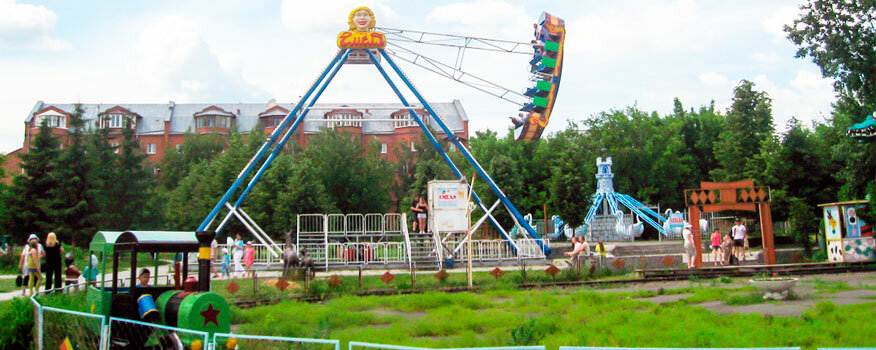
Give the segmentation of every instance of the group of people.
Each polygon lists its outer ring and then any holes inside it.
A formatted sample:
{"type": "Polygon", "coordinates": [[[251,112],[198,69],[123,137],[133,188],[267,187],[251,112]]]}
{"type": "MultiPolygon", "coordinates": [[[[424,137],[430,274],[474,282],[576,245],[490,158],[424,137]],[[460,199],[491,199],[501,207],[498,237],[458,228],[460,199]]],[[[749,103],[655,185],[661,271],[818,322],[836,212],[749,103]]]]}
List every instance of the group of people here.
{"type": "Polygon", "coordinates": [[[711,247],[714,257],[714,265],[726,265],[743,260],[746,255],[749,248],[747,229],[745,225],[741,223],[741,219],[736,219],[735,224],[727,234],[722,236],[717,228],[713,230],[710,237],[711,243],[711,247]]]}
{"type": "MultiPolygon", "coordinates": [[[[749,248],[747,229],[738,217],[734,225],[727,234],[722,236],[718,228],[715,228],[710,235],[710,245],[713,256],[713,262],[715,266],[737,264],[744,259],[749,248]]],[[[696,255],[696,249],[693,235],[689,228],[692,226],[688,223],[685,223],[683,234],[685,250],[688,260],[688,267],[693,269],[696,255]]]]}
{"type": "MultiPolygon", "coordinates": [[[[570,242],[574,245],[572,250],[563,254],[570,257],[566,264],[573,266],[590,257],[590,247],[584,236],[580,237],[572,237],[570,242]]],[[[607,257],[607,254],[603,240],[599,240],[596,245],[595,253],[599,256],[603,257],[607,257]]]]}
{"type": "Polygon", "coordinates": [[[30,235],[19,259],[19,268],[22,273],[22,291],[22,295],[32,295],[36,293],[43,280],[43,272],[45,272],[45,291],[61,290],[61,272],[65,273],[65,285],[71,285],[77,283],[81,272],[73,265],[72,256],[65,257],[68,267],[62,270],[62,259],[65,255],[64,248],[53,231],[46,235],[46,245],[40,244],[39,237],[35,234],[30,235]],[[26,278],[27,283],[23,282],[26,278]]]}
{"type": "Polygon", "coordinates": [[[426,228],[427,215],[429,208],[427,203],[423,196],[419,195],[413,200],[410,210],[412,211],[412,215],[416,217],[416,221],[413,222],[413,227],[412,232],[424,233],[426,228]]]}
{"type": "MultiPolygon", "coordinates": [[[[212,260],[214,261],[219,260],[220,265],[221,278],[255,277],[255,273],[252,268],[255,256],[255,249],[252,241],[244,242],[240,233],[237,233],[234,238],[228,235],[225,246],[219,249],[218,242],[214,239],[210,246],[213,253],[212,260]]],[[[214,273],[213,278],[220,278],[220,273],[212,268],[214,273]]]]}

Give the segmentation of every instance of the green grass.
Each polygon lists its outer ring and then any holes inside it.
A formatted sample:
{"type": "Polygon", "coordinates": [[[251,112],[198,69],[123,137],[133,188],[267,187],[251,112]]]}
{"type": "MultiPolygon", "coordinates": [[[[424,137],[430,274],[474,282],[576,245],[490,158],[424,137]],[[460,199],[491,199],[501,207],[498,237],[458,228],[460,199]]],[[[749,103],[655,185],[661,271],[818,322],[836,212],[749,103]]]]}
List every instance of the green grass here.
{"type": "MultiPolygon", "coordinates": [[[[430,292],[416,295],[374,296],[361,297],[347,296],[331,299],[322,304],[302,303],[287,301],[274,305],[243,310],[234,308],[233,317],[239,333],[307,337],[318,335],[342,341],[342,346],[350,340],[423,347],[469,347],[515,345],[546,345],[550,350],[562,345],[644,347],[769,347],[802,346],[806,348],[836,346],[872,346],[872,335],[876,327],[871,321],[876,315],[876,302],[856,305],[837,306],[831,303],[821,303],[798,318],[735,314],[721,315],[682,303],[661,305],[629,298],[630,293],[601,293],[586,289],[546,289],[528,291],[494,290],[482,293],[452,293],[430,292]],[[723,331],[729,324],[736,328],[734,332],[723,331]],[[856,328],[855,332],[842,331],[848,327],[856,328]]],[[[708,287],[694,293],[704,299],[719,295],[708,287]]]]}
{"type": "Polygon", "coordinates": [[[813,283],[813,288],[817,293],[824,294],[831,294],[843,291],[855,289],[843,281],[823,281],[819,279],[815,279],[811,281],[807,281],[807,283],[813,283]]]}
{"type": "MultiPolygon", "coordinates": [[[[310,282],[309,293],[318,297],[328,298],[349,295],[358,295],[366,291],[392,293],[414,290],[410,273],[400,273],[389,283],[382,282],[379,275],[367,275],[362,277],[362,287],[359,286],[358,276],[337,276],[342,282],[337,286],[328,285],[329,277],[320,277],[310,282]]],[[[212,290],[231,300],[247,300],[271,298],[286,296],[300,296],[304,294],[303,288],[292,288],[282,292],[271,285],[263,285],[260,279],[258,293],[254,293],[253,281],[249,279],[234,279],[241,289],[233,295],[226,290],[230,280],[212,280],[212,290]]],[[[473,285],[481,291],[509,289],[515,288],[524,282],[522,271],[508,270],[502,277],[497,279],[485,271],[473,272],[473,285]]],[[[466,273],[451,272],[443,282],[435,277],[436,272],[416,274],[416,291],[439,291],[443,289],[467,287],[466,273]]],[[[596,288],[616,288],[622,286],[625,279],[636,278],[630,271],[604,268],[594,272],[592,279],[587,271],[583,271],[580,280],[617,280],[618,283],[600,285],[596,288]]],[[[565,269],[552,278],[540,268],[535,270],[526,269],[526,283],[542,283],[554,281],[579,281],[577,273],[574,269],[565,269]]],[[[303,282],[299,281],[295,284],[303,287],[303,282]]]]}
{"type": "Polygon", "coordinates": [[[2,278],[4,279],[0,279],[0,293],[4,293],[13,291],[18,290],[22,287],[16,287],[15,284],[15,278],[2,278]]]}

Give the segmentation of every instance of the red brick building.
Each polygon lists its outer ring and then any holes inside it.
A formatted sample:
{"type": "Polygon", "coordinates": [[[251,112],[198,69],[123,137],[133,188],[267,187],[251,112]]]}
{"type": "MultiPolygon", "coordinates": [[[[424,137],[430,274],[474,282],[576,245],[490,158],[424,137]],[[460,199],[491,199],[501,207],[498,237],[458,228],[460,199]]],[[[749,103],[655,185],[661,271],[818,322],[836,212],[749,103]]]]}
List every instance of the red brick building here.
{"type": "MultiPolygon", "coordinates": [[[[85,129],[108,128],[110,135],[110,144],[120,144],[124,125],[132,125],[143,152],[147,154],[149,163],[158,164],[167,150],[175,148],[182,144],[187,134],[228,134],[235,129],[241,132],[260,130],[270,134],[294,106],[290,104],[277,104],[272,101],[266,104],[247,103],[227,104],[178,104],[171,102],[164,104],[81,104],[84,111],[85,129]]],[[[343,105],[337,104],[316,104],[309,110],[304,122],[289,140],[305,147],[309,136],[324,128],[344,128],[361,140],[363,146],[375,139],[381,144],[381,154],[389,160],[396,161],[395,146],[401,142],[419,149],[420,129],[409,113],[401,104],[379,103],[343,105]]],[[[51,104],[38,101],[25,120],[25,140],[22,148],[9,153],[9,159],[6,164],[7,174],[13,176],[21,173],[19,154],[26,152],[44,119],[52,129],[52,134],[60,138],[62,145],[69,142],[69,119],[75,104],[51,104]]],[[[456,100],[451,102],[430,104],[435,111],[453,133],[464,140],[468,140],[468,118],[460,102],[456,100]]],[[[446,136],[438,125],[424,109],[416,109],[417,113],[436,131],[436,137],[443,140],[446,136]]]]}

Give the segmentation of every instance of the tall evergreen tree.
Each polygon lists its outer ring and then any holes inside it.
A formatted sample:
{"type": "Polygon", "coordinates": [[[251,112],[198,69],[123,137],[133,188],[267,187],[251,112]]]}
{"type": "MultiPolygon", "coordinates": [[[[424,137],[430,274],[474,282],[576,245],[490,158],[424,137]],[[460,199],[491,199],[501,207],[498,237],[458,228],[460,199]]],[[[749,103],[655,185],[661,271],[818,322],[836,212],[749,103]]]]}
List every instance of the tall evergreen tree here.
{"type": "Polygon", "coordinates": [[[120,214],[117,222],[111,224],[113,229],[128,230],[137,228],[142,223],[142,219],[151,208],[147,208],[147,196],[152,178],[152,174],[144,167],[144,162],[147,156],[140,150],[139,142],[136,137],[132,120],[127,120],[122,132],[123,136],[116,165],[115,179],[110,198],[111,198],[110,209],[114,212],[120,214]]]}
{"type": "Polygon", "coordinates": [[[733,102],[728,112],[726,129],[721,133],[718,142],[715,146],[715,154],[720,167],[710,172],[717,181],[733,181],[753,177],[758,170],[748,164],[755,156],[761,153],[761,146],[770,137],[774,131],[771,106],[771,100],[766,92],[754,90],[754,82],[743,80],[734,90],[733,102]]]}
{"type": "Polygon", "coordinates": [[[38,132],[31,141],[31,147],[27,152],[20,155],[22,160],[21,167],[25,173],[15,177],[10,193],[11,197],[10,209],[11,213],[11,231],[19,238],[24,239],[28,234],[54,229],[53,224],[54,220],[50,216],[49,206],[52,198],[50,190],[57,186],[56,179],[51,175],[60,152],[58,139],[51,135],[51,129],[45,120],[40,125],[38,132]]]}
{"type": "Polygon", "coordinates": [[[60,152],[53,170],[50,174],[53,178],[57,185],[49,190],[52,200],[49,207],[56,231],[62,237],[70,238],[74,243],[85,244],[91,236],[94,230],[92,212],[94,206],[90,204],[93,197],[93,192],[87,177],[91,169],[91,164],[86,157],[86,147],[83,132],[84,122],[82,118],[84,111],[81,105],[77,104],[70,116],[68,126],[71,131],[68,146],[60,152]]]}
{"type": "Polygon", "coordinates": [[[115,186],[115,174],[118,155],[117,153],[118,147],[111,144],[109,129],[105,128],[98,128],[89,133],[87,151],[88,159],[91,163],[90,170],[87,176],[88,182],[92,188],[91,210],[93,214],[93,222],[96,228],[105,230],[112,229],[120,229],[117,225],[123,213],[113,211],[114,207],[113,193],[115,186]]]}

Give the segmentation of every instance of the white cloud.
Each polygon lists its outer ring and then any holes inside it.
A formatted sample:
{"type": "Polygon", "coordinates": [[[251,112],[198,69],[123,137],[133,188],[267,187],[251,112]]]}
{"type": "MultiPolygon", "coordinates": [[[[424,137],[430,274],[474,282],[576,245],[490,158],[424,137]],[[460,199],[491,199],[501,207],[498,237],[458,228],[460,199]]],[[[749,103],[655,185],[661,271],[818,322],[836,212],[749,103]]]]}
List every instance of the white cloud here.
{"type": "Polygon", "coordinates": [[[826,115],[831,109],[830,104],[834,99],[834,93],[830,80],[821,78],[818,74],[807,70],[799,70],[793,79],[788,82],[786,87],[781,87],[765,75],[759,75],[752,80],[756,84],[755,89],[767,92],[773,102],[773,118],[777,131],[785,131],[789,119],[793,117],[808,125],[813,121],[823,122],[826,115]]]}
{"type": "Polygon", "coordinates": [[[724,75],[718,73],[710,72],[705,72],[698,75],[698,79],[705,85],[710,86],[725,86],[728,82],[728,78],[724,75]]]}
{"type": "Polygon", "coordinates": [[[596,59],[611,61],[618,57],[648,54],[661,54],[680,51],[698,51],[716,40],[722,33],[721,23],[729,20],[729,14],[708,13],[691,0],[680,0],[669,4],[662,2],[646,2],[636,6],[619,6],[571,19],[566,22],[569,33],[576,33],[575,37],[569,34],[567,45],[571,50],[584,52],[596,59]]]}
{"type": "Polygon", "coordinates": [[[359,6],[368,6],[375,14],[376,26],[391,26],[400,16],[390,7],[377,0],[345,0],[305,2],[292,0],[283,0],[280,11],[282,22],[286,27],[298,32],[339,32],[348,28],[348,15],[350,11],[359,6]]]}
{"type": "Polygon", "coordinates": [[[522,37],[528,40],[532,35],[532,23],[536,22],[532,16],[528,15],[523,7],[515,6],[501,0],[477,0],[470,2],[460,2],[452,3],[435,8],[426,15],[427,22],[450,26],[449,31],[454,32],[460,32],[469,35],[492,37],[522,37]]]}
{"type": "Polygon", "coordinates": [[[756,52],[751,55],[751,59],[757,62],[762,63],[773,64],[782,62],[783,58],[778,55],[774,53],[767,54],[756,52]]]}
{"type": "Polygon", "coordinates": [[[784,6],[777,9],[773,14],[773,15],[763,20],[762,26],[765,31],[774,37],[774,41],[779,42],[785,42],[786,40],[787,33],[784,32],[784,25],[790,25],[798,15],[799,10],[797,6],[784,6]]]}
{"type": "Polygon", "coordinates": [[[230,50],[223,50],[221,54],[216,54],[202,37],[200,29],[195,23],[178,16],[166,16],[151,22],[140,34],[139,40],[133,45],[136,56],[132,57],[133,68],[140,73],[140,79],[157,94],[164,95],[181,102],[187,101],[216,100],[237,101],[253,99],[267,99],[268,94],[243,79],[237,60],[238,54],[230,50]]]}
{"type": "Polygon", "coordinates": [[[71,43],[55,37],[55,27],[57,20],[55,13],[43,6],[38,6],[27,4],[19,4],[14,0],[0,0],[0,48],[43,50],[61,50],[71,48],[71,43]]]}

